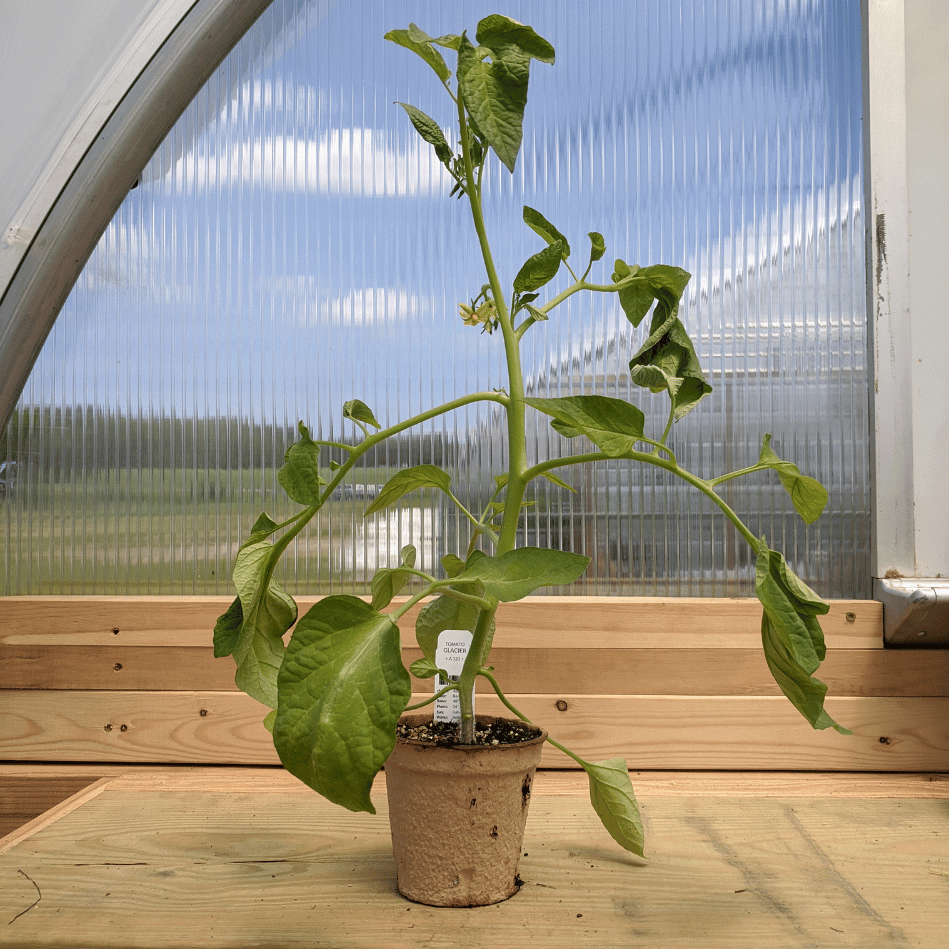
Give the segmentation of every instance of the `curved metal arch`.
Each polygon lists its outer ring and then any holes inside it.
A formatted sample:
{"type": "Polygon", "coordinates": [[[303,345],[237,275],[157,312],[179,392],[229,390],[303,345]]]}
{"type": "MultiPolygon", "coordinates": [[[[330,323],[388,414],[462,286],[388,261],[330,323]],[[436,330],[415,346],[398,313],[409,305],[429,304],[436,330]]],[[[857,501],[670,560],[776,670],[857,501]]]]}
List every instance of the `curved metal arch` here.
{"type": "Polygon", "coordinates": [[[30,243],[0,303],[0,431],[6,426],[35,362],[61,308],[106,227],[144,167],[186,107],[232,49],[273,0],[199,0],[191,6],[128,89],[76,166],[30,243]]]}

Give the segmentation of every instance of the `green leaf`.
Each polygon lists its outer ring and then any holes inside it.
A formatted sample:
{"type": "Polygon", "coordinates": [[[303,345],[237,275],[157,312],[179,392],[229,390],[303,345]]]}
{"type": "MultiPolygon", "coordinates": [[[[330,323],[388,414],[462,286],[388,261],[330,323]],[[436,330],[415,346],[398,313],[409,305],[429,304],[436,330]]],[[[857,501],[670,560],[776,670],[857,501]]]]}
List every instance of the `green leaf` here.
{"type": "Polygon", "coordinates": [[[644,858],[644,832],[634,791],[630,780],[626,761],[620,757],[597,763],[583,762],[583,767],[589,777],[591,803],[604,826],[616,842],[626,850],[644,858]]]}
{"type": "Polygon", "coordinates": [[[450,171],[453,152],[437,123],[425,113],[413,106],[401,102],[397,103],[405,110],[419,135],[434,148],[437,157],[450,171]]]}
{"type": "Polygon", "coordinates": [[[551,427],[565,438],[572,438],[579,437],[584,433],[559,419],[555,418],[551,422],[551,427]]]}
{"type": "Polygon", "coordinates": [[[383,35],[385,39],[414,52],[424,60],[436,73],[441,81],[445,82],[450,78],[451,72],[440,53],[431,46],[433,40],[413,25],[407,30],[392,30],[383,35]],[[423,35],[426,39],[420,39],[423,35]]]}
{"type": "Polygon", "coordinates": [[[279,527],[266,515],[260,515],[248,539],[239,549],[232,577],[238,592],[238,598],[218,621],[214,636],[215,656],[232,654],[237,664],[235,683],[247,694],[271,708],[277,705],[277,677],[284,655],[283,636],[296,620],[297,612],[295,601],[272,579],[273,566],[280,553],[265,539],[279,527]]]}
{"type": "Polygon", "coordinates": [[[299,422],[300,440],[289,447],[285,454],[285,463],[278,471],[278,481],[291,499],[309,507],[319,507],[322,503],[320,498],[322,487],[327,484],[320,474],[319,468],[320,456],[320,446],[313,441],[306,426],[299,422]]]}
{"type": "Polygon", "coordinates": [[[550,245],[559,241],[562,245],[562,259],[566,260],[570,255],[570,249],[567,239],[539,212],[525,205],[523,209],[523,221],[550,245]]]}
{"type": "Polygon", "coordinates": [[[510,51],[515,51],[546,64],[553,65],[555,61],[555,51],[552,45],[529,26],[502,15],[494,14],[484,18],[478,24],[476,35],[477,42],[491,50],[494,55],[503,61],[510,51]]]}
{"type": "Polygon", "coordinates": [[[377,429],[382,428],[367,405],[360,400],[356,399],[345,402],[343,408],[343,417],[369,424],[377,429]]]}
{"type": "MultiPolygon", "coordinates": [[[[480,611],[477,606],[459,600],[444,593],[423,606],[418,615],[416,622],[416,639],[425,656],[434,661],[438,635],[445,630],[452,629],[474,631],[477,623],[480,611]]],[[[467,591],[481,595],[483,591],[479,584],[473,592],[469,584],[467,591]]],[[[489,645],[493,637],[494,623],[492,619],[491,631],[488,640],[489,645]]]]}
{"type": "Polygon", "coordinates": [[[591,231],[588,235],[591,241],[591,249],[590,264],[600,260],[606,253],[605,241],[601,233],[591,231]]]}
{"type": "Polygon", "coordinates": [[[374,609],[379,610],[389,605],[391,601],[414,576],[411,571],[403,568],[414,568],[417,552],[415,546],[407,545],[401,551],[401,560],[402,568],[382,568],[376,571],[371,582],[371,589],[372,597],[371,604],[374,609]]]}
{"type": "Polygon", "coordinates": [[[432,678],[440,673],[434,661],[426,656],[423,656],[412,663],[410,667],[411,674],[417,678],[422,679],[432,678]]]}
{"type": "MultiPolygon", "coordinates": [[[[694,408],[712,389],[705,379],[691,340],[677,315],[681,294],[690,277],[688,273],[677,268],[659,265],[638,270],[634,275],[630,292],[642,295],[646,292],[653,294],[657,302],[650,327],[649,336],[630,362],[631,379],[637,384],[654,392],[667,391],[672,402],[674,419],[678,420],[694,408]]],[[[639,313],[641,303],[637,302],[634,309],[639,313]]],[[[624,302],[624,309],[630,317],[630,312],[624,302]]]]}
{"type": "Polygon", "coordinates": [[[571,396],[553,399],[531,398],[524,400],[537,410],[553,417],[559,425],[552,423],[557,430],[571,438],[574,433],[583,434],[608,455],[619,457],[628,454],[644,436],[645,416],[637,407],[624,401],[602,396],[571,396]]]}
{"type": "Polygon", "coordinates": [[[456,577],[464,568],[464,560],[453,554],[447,554],[442,557],[440,562],[448,577],[456,577]]]}
{"type": "Polygon", "coordinates": [[[577,493],[575,488],[550,472],[543,472],[542,477],[559,487],[567,490],[573,493],[577,493]]]}
{"type": "Polygon", "coordinates": [[[535,321],[548,321],[548,315],[541,310],[529,304],[525,304],[523,308],[529,312],[535,321]]]}
{"type": "Polygon", "coordinates": [[[579,578],[589,565],[590,557],[567,552],[531,547],[520,547],[496,557],[483,557],[473,563],[469,562],[464,571],[456,580],[478,579],[488,594],[503,602],[509,602],[521,599],[543,586],[568,584],[579,578]]]}
{"type": "Polygon", "coordinates": [[[450,484],[450,475],[435,465],[420,465],[400,471],[387,482],[365,512],[366,517],[389,506],[406,494],[419,488],[436,488],[448,493],[450,484]]]}
{"type": "Polygon", "coordinates": [[[419,28],[416,24],[410,23],[408,33],[411,38],[417,42],[426,43],[433,43],[440,46],[457,50],[461,37],[454,34],[446,34],[436,38],[430,36],[419,28]]]}
{"type": "Polygon", "coordinates": [[[516,293],[536,290],[547,284],[556,274],[563,260],[563,244],[558,240],[543,250],[532,256],[524,263],[514,280],[513,287],[516,293]]]}
{"type": "Polygon", "coordinates": [[[755,584],[756,593],[764,609],[762,620],[762,641],[767,663],[775,680],[789,700],[816,729],[831,727],[844,734],[850,733],[832,720],[822,707],[828,686],[812,676],[825,656],[824,638],[817,616],[828,613],[829,606],[793,573],[779,552],[769,550],[763,538],[759,543],[755,584]]]}
{"type": "Polygon", "coordinates": [[[226,612],[217,619],[213,632],[214,658],[220,658],[232,655],[237,645],[243,621],[243,613],[240,598],[236,596],[226,612]]]}
{"type": "Polygon", "coordinates": [[[805,522],[810,524],[819,518],[828,501],[828,492],[821,483],[812,478],[802,475],[797,465],[780,459],[770,446],[771,434],[765,434],[759,458],[757,464],[769,467],[777,472],[780,480],[790,496],[795,509],[805,522]]]}
{"type": "Polygon", "coordinates": [[[318,602],[297,622],[278,681],[279,701],[274,730],[274,744],[286,769],[329,800],[350,810],[376,812],[369,796],[373,780],[395,745],[395,726],[410,697],[411,679],[402,664],[398,626],[355,596],[330,596],[318,602]]]}
{"type": "Polygon", "coordinates": [[[554,62],[554,48],[529,27],[500,15],[492,15],[479,22],[476,38],[479,45],[476,49],[463,34],[458,45],[458,83],[465,107],[477,130],[513,174],[522,139],[523,117],[527,99],[530,61],[534,59],[548,63],[554,62]]]}
{"type": "MultiPolygon", "coordinates": [[[[634,327],[638,327],[652,305],[655,298],[648,286],[641,283],[631,282],[618,291],[619,300],[625,314],[634,327]]],[[[612,279],[614,283],[619,283],[638,273],[641,269],[638,265],[631,267],[620,259],[615,259],[612,279]]]]}

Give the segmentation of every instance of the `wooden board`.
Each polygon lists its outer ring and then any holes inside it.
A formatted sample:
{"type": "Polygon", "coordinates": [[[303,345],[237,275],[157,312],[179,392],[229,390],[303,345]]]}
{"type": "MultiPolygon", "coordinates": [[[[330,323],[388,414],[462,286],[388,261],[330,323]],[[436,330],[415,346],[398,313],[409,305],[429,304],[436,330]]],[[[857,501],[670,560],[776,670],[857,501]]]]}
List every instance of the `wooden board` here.
{"type": "Polygon", "coordinates": [[[95,778],[74,774],[45,775],[27,774],[14,775],[0,771],[0,837],[25,824],[94,782],[95,778]]]}
{"type": "MultiPolygon", "coordinates": [[[[759,646],[742,648],[596,648],[496,647],[490,660],[502,685],[515,682],[518,693],[572,692],[582,694],[771,695],[780,694],[759,646]]],[[[108,646],[20,644],[3,646],[0,668],[0,689],[79,690],[238,690],[234,682],[235,664],[231,658],[215,659],[211,648],[117,644],[108,646]]],[[[819,673],[832,695],[891,695],[949,697],[949,650],[888,650],[880,649],[831,649],[819,673]]],[[[407,667],[422,654],[418,647],[403,649],[403,662],[407,667]]],[[[477,690],[490,692],[490,685],[482,678],[477,690]]],[[[423,691],[426,685],[415,679],[416,691],[423,691]]]]}
{"type": "MultiPolygon", "coordinates": [[[[754,599],[619,597],[535,597],[500,605],[498,613],[498,645],[578,649],[602,648],[605,639],[612,647],[635,648],[760,647],[761,605],[754,599]]],[[[230,604],[231,597],[61,597],[3,597],[0,613],[0,645],[158,645],[206,647],[216,619],[230,604]]],[[[820,620],[831,648],[882,648],[882,605],[874,601],[834,600],[829,614],[820,620]]],[[[415,610],[407,613],[401,625],[404,645],[414,647],[415,610]]],[[[316,601],[311,596],[298,599],[301,614],[316,601]]]]}
{"type": "Polygon", "coordinates": [[[526,884],[513,900],[473,910],[438,910],[410,903],[396,895],[382,784],[373,792],[379,815],[355,815],[333,807],[306,789],[280,788],[281,777],[255,788],[229,774],[191,772],[154,782],[120,779],[34,826],[0,856],[0,946],[268,947],[505,947],[696,947],[750,949],[818,946],[822,949],[895,946],[942,949],[949,926],[949,783],[936,784],[931,797],[894,797],[905,779],[899,777],[883,796],[825,795],[799,775],[752,797],[740,776],[680,776],[694,794],[665,783],[639,785],[650,860],[646,863],[621,851],[599,826],[579,785],[547,791],[549,776],[541,774],[535,786],[520,872],[526,884]]]}
{"type": "MultiPolygon", "coordinates": [[[[832,697],[826,704],[831,715],[855,732],[851,737],[812,729],[783,696],[616,696],[559,694],[510,696],[515,706],[581,756],[594,760],[623,755],[637,769],[771,769],[890,771],[949,771],[949,698],[832,697]]],[[[22,692],[0,691],[0,760],[220,763],[272,763],[277,760],[269,735],[262,725],[262,706],[240,692],[22,692]]],[[[478,700],[477,710],[495,715],[504,711],[495,697],[486,694],[478,700]]],[[[542,765],[548,767],[570,766],[570,761],[548,745],[542,765]]]]}

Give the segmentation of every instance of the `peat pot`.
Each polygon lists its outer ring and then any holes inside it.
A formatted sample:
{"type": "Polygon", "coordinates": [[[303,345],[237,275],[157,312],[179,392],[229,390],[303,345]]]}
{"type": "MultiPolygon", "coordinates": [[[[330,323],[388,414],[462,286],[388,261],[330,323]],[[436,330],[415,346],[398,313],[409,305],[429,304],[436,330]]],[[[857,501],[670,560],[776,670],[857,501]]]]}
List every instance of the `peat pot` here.
{"type": "MultiPolygon", "coordinates": [[[[390,821],[399,892],[410,900],[430,905],[464,907],[496,903],[511,897],[521,886],[517,872],[535,769],[540,759],[546,733],[537,728],[538,737],[522,743],[491,745],[439,745],[433,742],[399,739],[385,766],[390,821]]],[[[431,721],[431,716],[405,716],[401,721],[415,725],[431,721]]],[[[478,723],[498,720],[478,715],[478,723]]]]}

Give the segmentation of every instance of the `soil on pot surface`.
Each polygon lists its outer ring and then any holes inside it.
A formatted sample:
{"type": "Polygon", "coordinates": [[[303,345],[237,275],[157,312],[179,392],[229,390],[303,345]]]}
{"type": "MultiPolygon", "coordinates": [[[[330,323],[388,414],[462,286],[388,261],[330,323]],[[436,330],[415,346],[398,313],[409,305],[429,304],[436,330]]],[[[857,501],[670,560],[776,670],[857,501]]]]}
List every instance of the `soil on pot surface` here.
{"type": "MultiPolygon", "coordinates": [[[[518,744],[538,738],[541,734],[541,730],[535,726],[518,721],[503,719],[477,721],[475,733],[476,745],[518,744]]],[[[458,745],[458,723],[428,721],[421,723],[400,721],[397,726],[396,735],[399,740],[429,742],[439,745],[450,746],[458,745]]]]}

